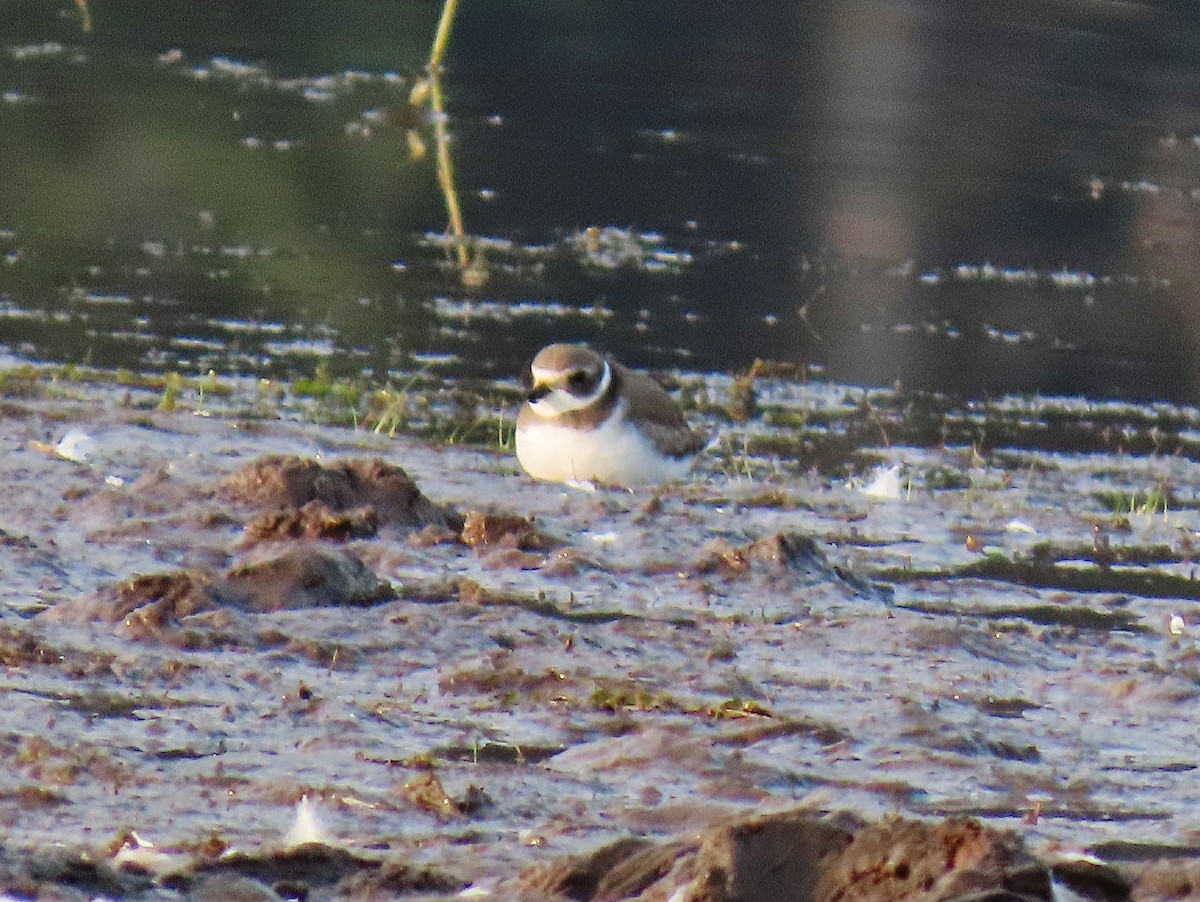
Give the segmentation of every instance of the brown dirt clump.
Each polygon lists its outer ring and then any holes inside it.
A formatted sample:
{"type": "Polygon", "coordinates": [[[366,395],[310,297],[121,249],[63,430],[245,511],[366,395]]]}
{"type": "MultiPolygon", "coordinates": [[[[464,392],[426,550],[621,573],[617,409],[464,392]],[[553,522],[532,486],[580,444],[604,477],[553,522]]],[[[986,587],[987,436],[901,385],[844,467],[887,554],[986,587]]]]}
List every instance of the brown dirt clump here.
{"type": "Polygon", "coordinates": [[[393,899],[410,894],[459,892],[466,884],[461,879],[434,869],[412,866],[401,861],[381,861],[357,856],[350,851],[312,843],[283,851],[255,855],[236,854],[197,863],[195,867],[169,876],[165,882],[171,888],[187,892],[189,899],[251,900],[281,898],[393,899]]]}
{"type": "MultiPolygon", "coordinates": [[[[587,900],[602,898],[598,893],[606,877],[617,869],[639,858],[643,853],[657,850],[660,845],[646,839],[629,837],[615,841],[589,854],[573,856],[564,860],[530,868],[519,877],[516,884],[520,895],[587,900]]],[[[657,873],[654,879],[658,879],[663,874],[657,873]]]]}
{"type": "Polygon", "coordinates": [[[850,845],[853,835],[838,823],[803,812],[786,812],[708,829],[697,839],[682,839],[658,843],[632,838],[620,840],[590,854],[532,868],[520,876],[517,887],[524,893],[580,900],[667,899],[683,890],[689,902],[708,902],[810,900],[828,860],[850,845]]]}
{"type": "Polygon", "coordinates": [[[431,868],[419,867],[399,862],[386,862],[377,870],[361,872],[344,879],[335,888],[338,898],[370,900],[394,899],[408,895],[423,897],[432,894],[452,896],[462,891],[468,885],[464,880],[431,868]]]}
{"type": "Polygon", "coordinates": [[[210,594],[211,576],[197,571],[180,571],[140,575],[80,598],[62,602],[38,615],[34,620],[78,624],[95,622],[131,626],[135,620],[147,625],[156,624],[160,627],[197,612],[213,609],[213,602],[210,594]]]}
{"type": "Polygon", "coordinates": [[[784,813],[710,830],[703,836],[693,869],[695,888],[692,898],[699,902],[722,902],[745,899],[768,900],[811,899],[827,863],[851,843],[851,833],[834,823],[803,813],[784,813]]]}
{"type": "Polygon", "coordinates": [[[115,654],[61,645],[52,645],[43,638],[24,629],[4,624],[0,629],[0,666],[11,668],[37,666],[53,667],[75,676],[101,676],[112,671],[115,654]]]}
{"type": "Polygon", "coordinates": [[[299,508],[265,513],[255,517],[244,527],[247,543],[278,539],[326,539],[341,541],[374,536],[378,529],[378,515],[374,508],[365,507],[338,513],[320,500],[313,500],[299,508]]]}
{"type": "Polygon", "coordinates": [[[818,542],[811,536],[796,532],[774,533],[744,545],[736,546],[722,539],[711,542],[691,568],[693,573],[704,576],[715,575],[730,578],[758,577],[770,583],[784,577],[790,585],[813,586],[832,583],[857,596],[886,602],[890,600],[893,591],[888,586],[873,582],[830,561],[818,542]]]}
{"type": "Polygon", "coordinates": [[[1017,834],[999,831],[968,818],[951,818],[935,824],[895,818],[867,826],[856,834],[852,843],[822,876],[813,898],[821,902],[918,898],[930,900],[949,900],[972,893],[1008,892],[1010,898],[1051,899],[1048,871],[1026,852],[1017,834]]]}
{"type": "Polygon", "coordinates": [[[1188,900],[1200,897],[1200,860],[1178,860],[1164,859],[1150,864],[1140,874],[1133,888],[1131,898],[1135,902],[1166,902],[1166,900],[1188,900]]]}
{"type": "Polygon", "coordinates": [[[222,480],[219,491],[226,500],[264,510],[297,509],[317,500],[330,510],[339,513],[364,508],[374,509],[380,525],[417,529],[433,524],[446,525],[456,530],[461,529],[463,519],[454,511],[430,501],[403,469],[377,458],[341,460],[327,465],[292,455],[271,455],[255,459],[222,480]]]}
{"type": "Polygon", "coordinates": [[[488,802],[486,794],[478,787],[473,785],[469,787],[464,797],[460,799],[452,797],[443,785],[435,770],[427,767],[405,782],[401,788],[402,795],[418,808],[430,812],[442,820],[472,815],[488,802]]]}
{"type": "Polygon", "coordinates": [[[840,576],[812,537],[797,533],[778,533],[740,546],[734,546],[723,540],[717,540],[709,546],[694,568],[699,573],[719,573],[729,576],[740,576],[755,570],[770,572],[793,570],[803,572],[815,578],[836,578],[840,576]]]}
{"type": "Polygon", "coordinates": [[[531,519],[518,515],[485,513],[478,511],[470,511],[465,515],[460,542],[471,548],[500,545],[525,551],[545,550],[553,543],[536,529],[531,519]]]}
{"type": "MultiPolygon", "coordinates": [[[[523,898],[590,900],[650,900],[685,899],[689,902],[836,902],[898,900],[1052,900],[1051,869],[1028,853],[1016,833],[996,830],[970,818],[951,818],[935,823],[894,818],[866,826],[849,815],[822,817],[803,811],[787,811],[711,828],[695,839],[683,838],[659,843],[635,838],[621,839],[594,852],[530,868],[514,882],[515,894],[523,898]]],[[[1086,878],[1070,882],[1082,899],[1117,902],[1130,899],[1127,881],[1110,868],[1096,865],[1086,878]]]]}
{"type": "Polygon", "coordinates": [[[64,902],[83,902],[98,898],[122,899],[143,897],[151,888],[151,879],[145,874],[117,870],[106,863],[89,860],[88,856],[63,850],[50,849],[39,854],[35,860],[0,849],[0,893],[5,898],[60,900],[64,902]]]}
{"type": "Polygon", "coordinates": [[[36,616],[39,621],[80,624],[96,622],[119,626],[121,631],[133,638],[161,638],[192,615],[228,608],[264,612],[321,607],[364,606],[394,598],[394,589],[349,552],[304,543],[271,555],[238,563],[220,576],[192,571],[179,571],[139,576],[77,599],[62,602],[36,616]]]}
{"type": "Polygon", "coordinates": [[[394,594],[392,587],[364,565],[360,559],[345,550],[324,548],[313,543],[289,548],[280,554],[235,565],[214,586],[214,594],[221,603],[259,612],[325,607],[364,606],[390,599],[394,594]]]}

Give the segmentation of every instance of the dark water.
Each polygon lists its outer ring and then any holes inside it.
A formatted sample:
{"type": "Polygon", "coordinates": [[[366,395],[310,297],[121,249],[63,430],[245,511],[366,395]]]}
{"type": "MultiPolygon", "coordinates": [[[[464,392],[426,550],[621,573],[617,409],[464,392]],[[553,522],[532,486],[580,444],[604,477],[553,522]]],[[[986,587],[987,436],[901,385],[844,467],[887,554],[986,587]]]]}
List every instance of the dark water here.
{"type": "Polygon", "coordinates": [[[335,372],[385,374],[445,354],[462,370],[503,376],[548,338],[592,339],[637,365],[729,370],[761,356],[803,362],[834,380],[911,385],[984,395],[1026,391],[1193,401],[1200,397],[1198,280],[1200,221],[1200,17],[1176,5],[1087,2],[960,4],[934,2],[462,4],[443,75],[449,146],[473,260],[467,280],[443,236],[447,216],[435,176],[434,117],[407,102],[424,65],[441,6],[437,2],[308,4],[113,2],[93,5],[90,33],[69,0],[7,3],[0,44],[0,345],[29,358],[190,372],[310,374],[322,361],[335,372]]]}

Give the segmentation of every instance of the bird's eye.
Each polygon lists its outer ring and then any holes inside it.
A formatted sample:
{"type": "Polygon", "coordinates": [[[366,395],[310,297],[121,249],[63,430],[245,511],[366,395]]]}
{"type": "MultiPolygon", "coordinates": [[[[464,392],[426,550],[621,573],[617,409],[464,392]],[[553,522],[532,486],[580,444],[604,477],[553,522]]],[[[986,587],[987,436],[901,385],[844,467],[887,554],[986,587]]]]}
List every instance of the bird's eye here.
{"type": "Polygon", "coordinates": [[[568,389],[575,394],[584,394],[591,390],[593,381],[591,376],[586,372],[582,370],[576,370],[571,373],[566,380],[568,389]]]}

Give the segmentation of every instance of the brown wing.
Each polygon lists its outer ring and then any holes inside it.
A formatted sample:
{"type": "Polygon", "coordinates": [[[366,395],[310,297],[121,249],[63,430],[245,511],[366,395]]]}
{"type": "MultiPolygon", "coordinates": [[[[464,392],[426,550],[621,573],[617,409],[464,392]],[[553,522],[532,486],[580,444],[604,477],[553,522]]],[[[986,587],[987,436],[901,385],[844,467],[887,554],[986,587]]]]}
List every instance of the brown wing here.
{"type": "Polygon", "coordinates": [[[706,445],[706,438],[691,429],[674,401],[660,385],[649,376],[634,372],[614,363],[614,371],[626,389],[626,396],[629,402],[629,416],[638,419],[643,431],[662,453],[675,457],[681,457],[695,453],[706,445]]]}

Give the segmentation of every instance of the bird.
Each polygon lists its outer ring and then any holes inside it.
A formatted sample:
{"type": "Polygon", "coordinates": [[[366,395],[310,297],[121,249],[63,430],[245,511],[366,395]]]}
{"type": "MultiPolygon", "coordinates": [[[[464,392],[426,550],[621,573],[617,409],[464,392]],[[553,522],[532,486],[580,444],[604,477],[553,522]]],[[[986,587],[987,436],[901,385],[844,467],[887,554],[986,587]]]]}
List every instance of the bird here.
{"type": "Polygon", "coordinates": [[[648,376],[631,370],[583,344],[555,343],[537,352],[523,378],[529,388],[517,419],[515,442],[518,461],[529,475],[540,480],[572,484],[600,483],[625,488],[655,485],[685,477],[696,454],[706,445],[706,438],[690,428],[677,404],[658,383],[648,376]]]}

